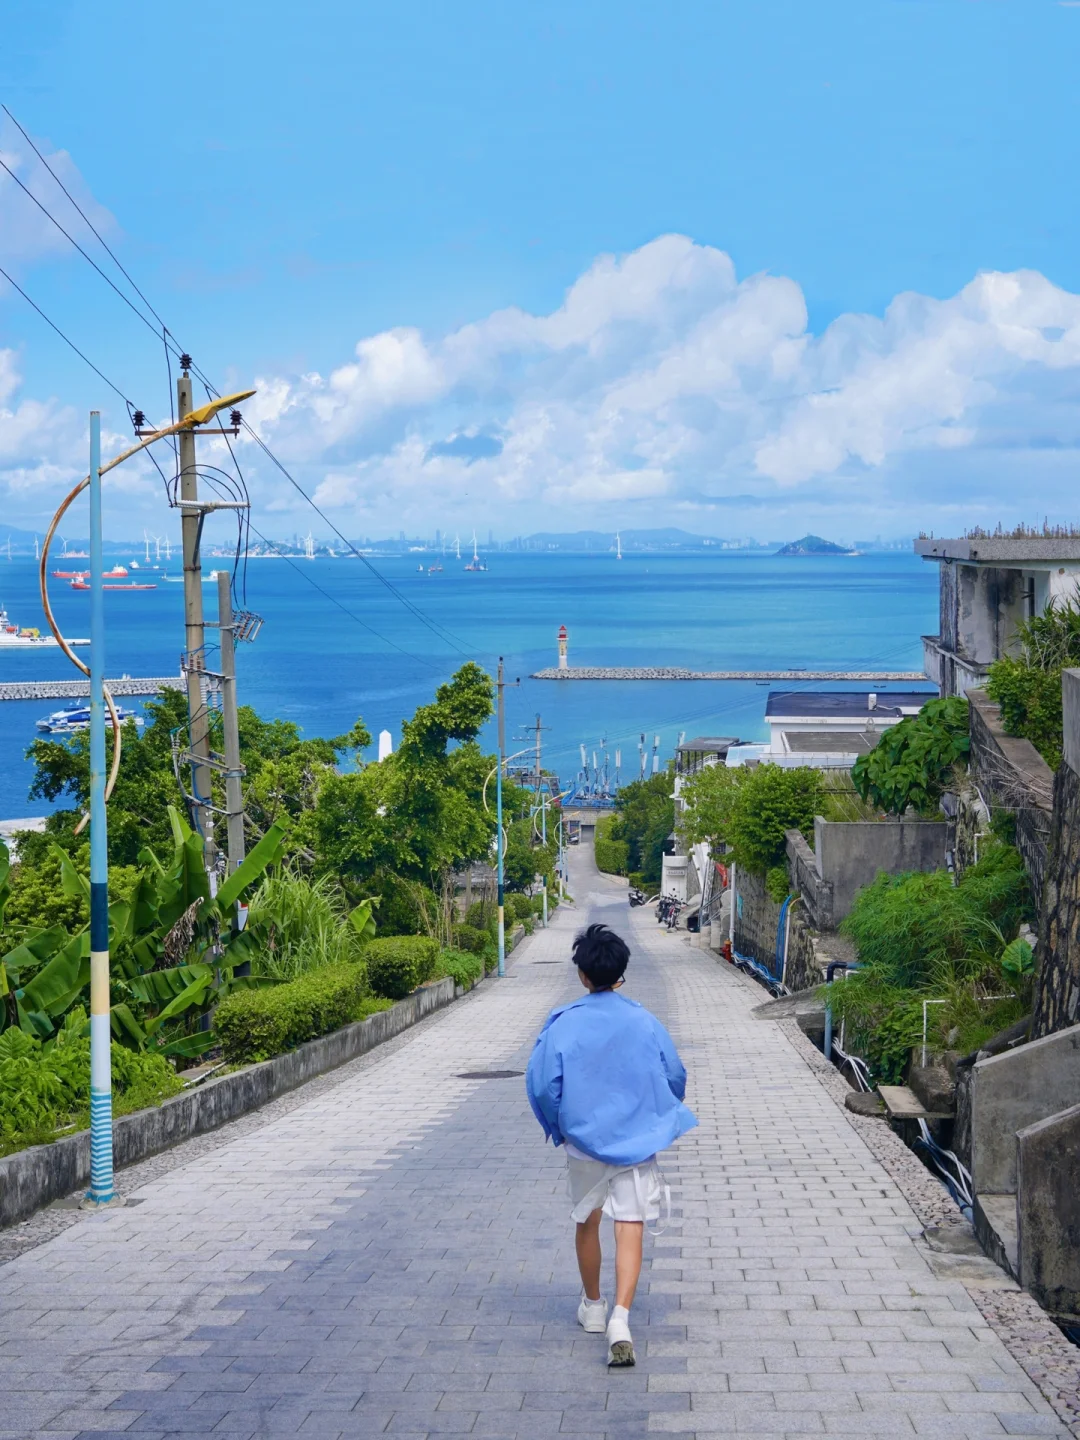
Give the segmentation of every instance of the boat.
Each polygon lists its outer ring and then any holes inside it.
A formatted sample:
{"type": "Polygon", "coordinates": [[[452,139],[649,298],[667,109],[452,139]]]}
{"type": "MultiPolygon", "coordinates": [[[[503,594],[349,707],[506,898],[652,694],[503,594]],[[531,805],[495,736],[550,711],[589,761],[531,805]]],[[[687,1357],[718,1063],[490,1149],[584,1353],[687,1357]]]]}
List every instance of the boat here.
{"type": "Polygon", "coordinates": [[[478,553],[476,534],[474,530],[473,535],[473,556],[471,562],[464,567],[465,572],[487,572],[488,566],[480,560],[478,553]]]}
{"type": "MultiPolygon", "coordinates": [[[[57,647],[57,642],[52,635],[42,635],[38,628],[21,628],[12,622],[3,606],[0,606],[0,649],[4,650],[18,648],[23,649],[57,647]]],[[[74,646],[87,646],[90,642],[88,638],[68,639],[67,644],[74,646]]]]}
{"type": "Polygon", "coordinates": [[[443,570],[443,566],[438,562],[428,567],[427,573],[430,575],[436,573],[441,573],[443,570]]]}
{"type": "Polygon", "coordinates": [[[120,565],[116,565],[110,570],[103,572],[103,578],[108,579],[116,579],[127,578],[129,573],[126,567],[120,565]]]}
{"type": "MultiPolygon", "coordinates": [[[[157,589],[156,583],[147,583],[127,582],[122,584],[118,583],[103,583],[101,589],[111,591],[141,591],[157,589]]],[[[70,583],[70,589],[81,591],[88,591],[93,588],[87,579],[73,579],[70,583]]]]}
{"type": "MultiPolygon", "coordinates": [[[[37,721],[36,728],[50,734],[63,734],[76,733],[89,728],[90,720],[90,705],[80,702],[76,702],[37,721]]],[[[143,718],[132,711],[116,705],[117,715],[121,722],[132,720],[139,729],[145,724],[143,718]]]]}
{"type": "Polygon", "coordinates": [[[55,570],[51,572],[52,578],[76,579],[80,579],[88,577],[91,571],[87,570],[72,571],[64,570],[55,570]]]}

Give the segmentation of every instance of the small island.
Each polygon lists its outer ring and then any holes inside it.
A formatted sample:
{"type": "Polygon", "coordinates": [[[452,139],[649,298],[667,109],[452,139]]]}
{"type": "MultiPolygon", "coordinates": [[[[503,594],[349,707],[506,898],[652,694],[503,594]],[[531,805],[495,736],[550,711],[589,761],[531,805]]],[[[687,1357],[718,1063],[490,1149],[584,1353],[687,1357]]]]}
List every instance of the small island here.
{"type": "Polygon", "coordinates": [[[854,555],[858,552],[815,535],[809,534],[800,539],[786,544],[775,553],[780,556],[854,555]]]}

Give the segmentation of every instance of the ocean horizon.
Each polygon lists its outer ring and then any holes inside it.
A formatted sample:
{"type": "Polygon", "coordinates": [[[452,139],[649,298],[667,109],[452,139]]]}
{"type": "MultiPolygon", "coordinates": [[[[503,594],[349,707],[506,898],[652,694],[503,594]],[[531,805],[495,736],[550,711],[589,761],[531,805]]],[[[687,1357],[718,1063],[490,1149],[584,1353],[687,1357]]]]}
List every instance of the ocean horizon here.
{"type": "MultiPolygon", "coordinates": [[[[937,567],[901,551],[811,557],[716,550],[625,555],[504,551],[487,554],[488,571],[468,574],[464,559],[441,558],[442,572],[428,574],[434,555],[379,557],[376,567],[390,589],[357,558],[252,559],[239,578],[240,602],[266,619],[255,644],[238,646],[238,697],[265,717],[292,720],[307,737],[340,735],[361,716],[374,737],[387,728],[397,745],[402,723],[468,658],[493,671],[502,654],[507,678],[523,682],[507,692],[507,751],[530,746],[537,713],[544,724],[544,760],[566,783],[580,768],[579,746],[621,754],[623,783],[638,776],[638,735],[659,736],[661,761],[669,759],[680,732],[764,739],[766,688],[753,682],[673,681],[552,682],[529,679],[532,672],[556,664],[558,626],[568,626],[571,666],[674,666],[689,669],[922,670],[921,634],[937,630],[937,567]]],[[[164,581],[154,591],[106,592],[107,674],[177,675],[183,642],[183,585],[164,581]]],[[[53,806],[27,798],[34,770],[24,753],[37,734],[35,722],[65,702],[0,702],[0,820],[46,814],[53,806]]],[[[0,602],[15,624],[45,628],[33,559],[0,560],[0,602]]],[[[0,653],[0,681],[76,679],[76,671],[57,649],[0,653]]],[[[88,635],[89,596],[53,579],[49,595],[65,635],[88,635]]],[[[216,619],[216,589],[204,585],[206,619],[216,619]]],[[[231,563],[207,555],[204,570],[231,563]]],[[[481,739],[494,750],[494,724],[481,739]]]]}

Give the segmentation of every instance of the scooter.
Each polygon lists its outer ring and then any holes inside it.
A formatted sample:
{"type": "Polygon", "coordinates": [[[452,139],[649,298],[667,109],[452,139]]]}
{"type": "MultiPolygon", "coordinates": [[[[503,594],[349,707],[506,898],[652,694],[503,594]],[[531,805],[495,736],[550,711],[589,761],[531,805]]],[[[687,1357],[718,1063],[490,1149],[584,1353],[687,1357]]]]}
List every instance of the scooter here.
{"type": "Polygon", "coordinates": [[[629,891],[629,905],[632,907],[642,906],[647,902],[647,898],[644,892],[636,887],[632,887],[629,891]]]}

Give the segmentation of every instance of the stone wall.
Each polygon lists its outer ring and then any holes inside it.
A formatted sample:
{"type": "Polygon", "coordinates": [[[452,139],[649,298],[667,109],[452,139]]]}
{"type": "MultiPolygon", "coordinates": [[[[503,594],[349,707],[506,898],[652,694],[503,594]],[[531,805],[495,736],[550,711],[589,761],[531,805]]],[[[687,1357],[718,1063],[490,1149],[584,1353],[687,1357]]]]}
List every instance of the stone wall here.
{"type": "Polygon", "coordinates": [[[767,893],[764,876],[755,875],[741,867],[736,867],[735,880],[735,939],[734,946],[736,950],[772,970],[775,965],[777,932],[781,908],[767,893]]]}
{"type": "MultiPolygon", "coordinates": [[[[1016,842],[1031,880],[1036,903],[1040,902],[1050,843],[1054,779],[1053,772],[1030,742],[1006,735],[1000,722],[1000,708],[978,690],[968,694],[970,706],[970,775],[982,798],[991,810],[1000,809],[1014,814],[1016,821],[1016,842]]],[[[958,863],[962,869],[974,857],[958,853],[958,863]]]]}
{"type": "Polygon", "coordinates": [[[1038,945],[1039,969],[1032,1033],[1033,1037],[1044,1036],[1080,1021],[1080,773],[1080,671],[1072,670],[1063,675],[1063,707],[1065,726],[1065,757],[1054,782],[1052,831],[1040,912],[1038,945]]]}

